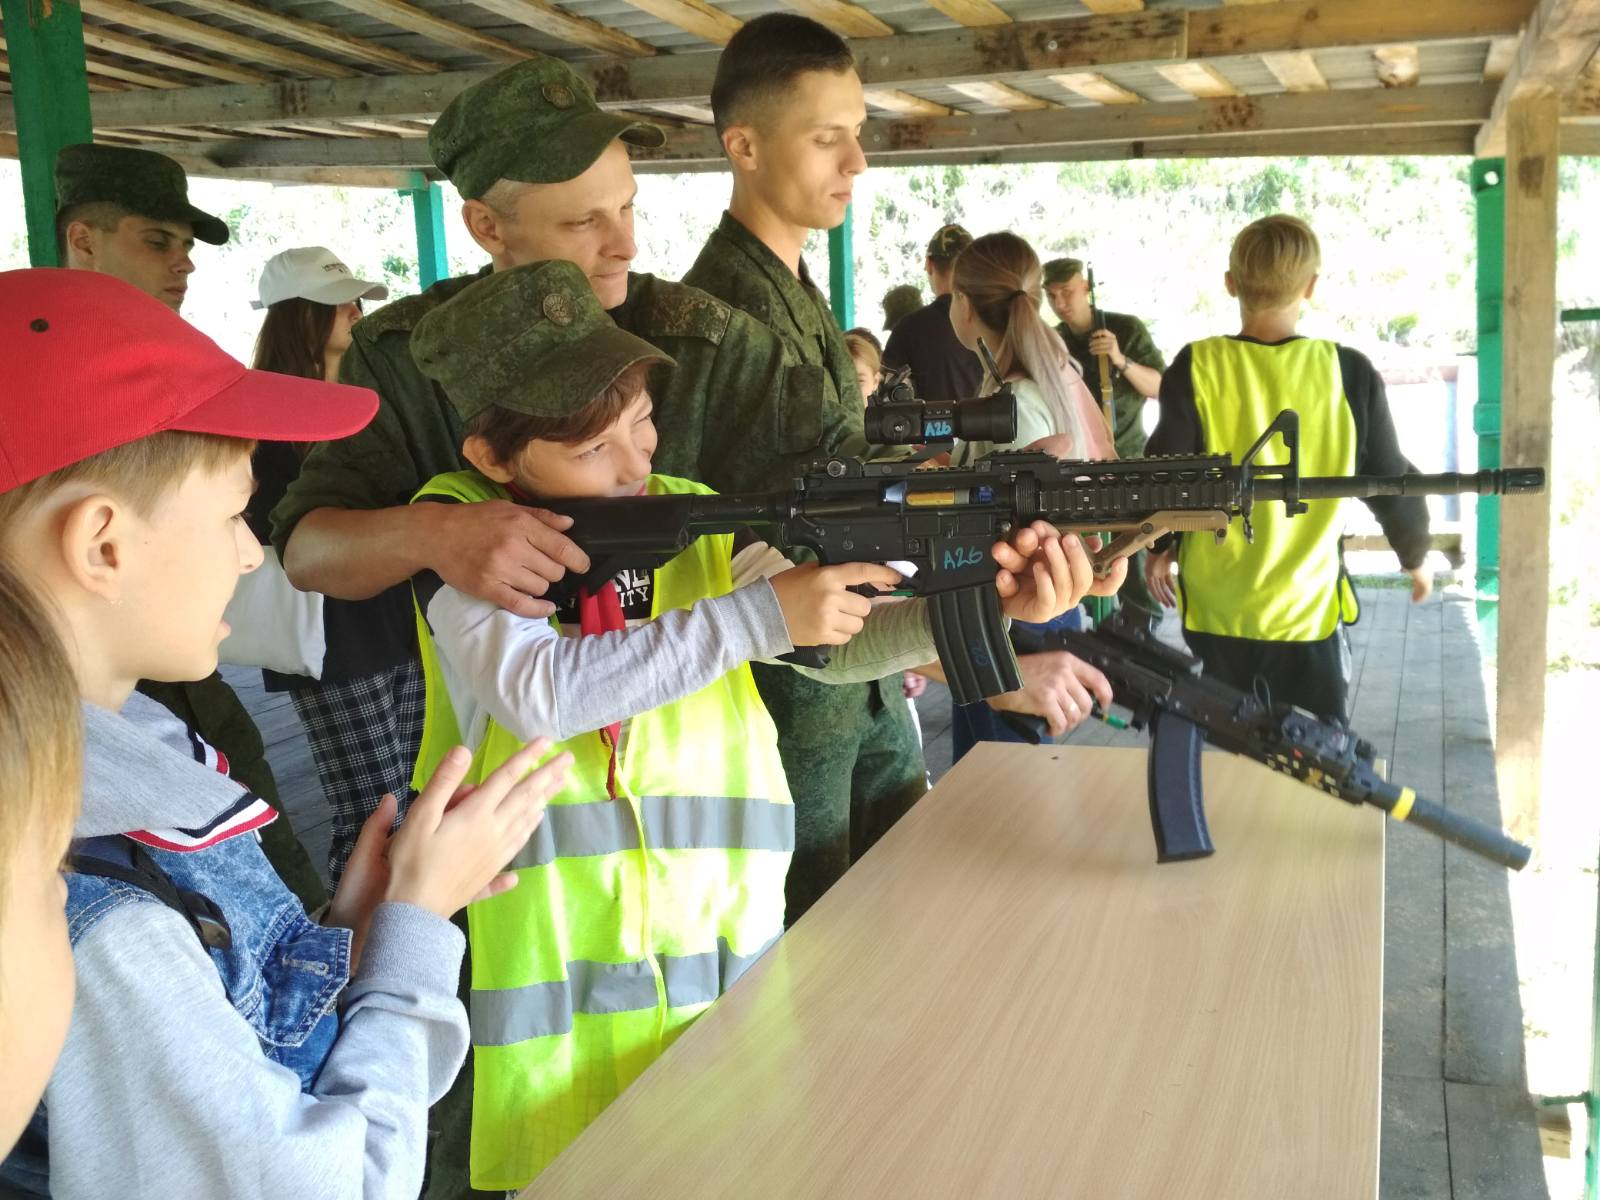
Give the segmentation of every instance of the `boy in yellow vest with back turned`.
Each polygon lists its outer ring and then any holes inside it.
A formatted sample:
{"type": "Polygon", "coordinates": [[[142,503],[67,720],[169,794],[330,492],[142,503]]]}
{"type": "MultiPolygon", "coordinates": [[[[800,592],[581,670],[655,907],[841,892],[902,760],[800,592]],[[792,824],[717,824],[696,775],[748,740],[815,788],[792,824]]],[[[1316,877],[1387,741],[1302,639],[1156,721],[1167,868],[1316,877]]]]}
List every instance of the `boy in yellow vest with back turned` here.
{"type": "MultiPolygon", "coordinates": [[[[1161,419],[1146,447],[1147,454],[1225,454],[1237,462],[1281,409],[1294,409],[1300,418],[1300,469],[1303,475],[1399,474],[1415,470],[1399,448],[1382,381],[1365,355],[1333,342],[1299,336],[1296,329],[1302,306],[1313,295],[1320,267],[1320,248],[1314,232],[1299,218],[1278,214],[1251,223],[1234,239],[1224,285],[1239,302],[1241,331],[1184,346],[1161,379],[1161,419]]],[[[1343,571],[1341,501],[1313,501],[1306,513],[1289,518],[1282,504],[1260,504],[1253,509],[1254,541],[1247,541],[1237,520],[1221,543],[1202,535],[1186,536],[1148,556],[1145,575],[1154,598],[1170,606],[1182,600],[1185,638],[1208,674],[1248,691],[1262,680],[1274,698],[1341,721],[1347,718],[1347,654],[1342,626],[1358,616],[1354,593],[1343,571]],[[1174,561],[1180,569],[1176,593],[1172,575],[1174,561]]],[[[1430,544],[1427,506],[1421,498],[1386,497],[1366,500],[1412,581],[1413,601],[1426,600],[1432,584],[1422,565],[1430,544]]],[[[1281,441],[1265,450],[1262,462],[1283,462],[1281,441]]]]}
{"type": "MultiPolygon", "coordinates": [[[[569,786],[553,801],[545,825],[514,860],[518,887],[469,909],[473,1059],[471,1183],[481,1190],[524,1186],[759,957],[783,930],[784,882],[794,844],[793,808],[773,725],[753,685],[748,662],[775,659],[798,645],[835,646],[826,680],[875,678],[926,662],[934,652],[927,611],[920,600],[875,606],[849,587],[894,588],[901,576],[878,563],[796,566],[751,536],[703,536],[658,570],[626,570],[558,602],[555,617],[527,618],[458,591],[426,572],[413,580],[428,697],[419,775],[460,735],[476,751],[472,779],[544,732],[576,758],[569,786]]],[[[521,502],[559,509],[561,499],[705,493],[702,485],[652,472],[651,373],[672,366],[662,352],[612,323],[577,266],[555,260],[492,273],[417,322],[411,345],[419,369],[440,383],[464,422],[463,456],[476,468],[436,476],[418,492],[415,503],[521,502]]],[[[1039,523],[994,549],[1002,608],[1016,620],[1069,609],[1094,581],[1082,544],[1039,523]]],[[[1115,590],[1121,573],[1095,587],[1115,590]]]]}

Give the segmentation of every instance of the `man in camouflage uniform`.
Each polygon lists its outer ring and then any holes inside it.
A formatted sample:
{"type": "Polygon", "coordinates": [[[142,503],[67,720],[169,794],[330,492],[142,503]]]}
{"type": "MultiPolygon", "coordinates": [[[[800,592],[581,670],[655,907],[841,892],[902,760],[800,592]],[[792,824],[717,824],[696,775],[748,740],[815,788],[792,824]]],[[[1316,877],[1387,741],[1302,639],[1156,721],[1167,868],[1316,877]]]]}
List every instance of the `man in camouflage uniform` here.
{"type": "MultiPolygon", "coordinates": [[[[134,148],[80,144],[61,148],[55,166],[57,249],[63,268],[89,270],[119,278],[179,312],[194,268],[190,254],[197,238],[213,245],[225,244],[231,233],[225,222],[188,202],[186,177],[181,165],[162,155],[134,148]]],[[[169,709],[193,731],[226,757],[230,776],[278,809],[280,798],[260,732],[231,687],[215,671],[207,679],[191,682],[141,681],[139,690],[169,709]]],[[[261,829],[262,848],[282,879],[312,911],[327,902],[327,895],[318,873],[286,818],[281,817],[261,829]]]]}
{"type": "MultiPolygon", "coordinates": [[[[1061,323],[1056,326],[1068,349],[1081,366],[1090,389],[1098,401],[1100,394],[1096,354],[1107,354],[1113,381],[1112,396],[1116,412],[1115,445],[1119,458],[1142,456],[1146,439],[1142,416],[1147,399],[1157,397],[1166,363],[1143,321],[1132,315],[1091,308],[1083,260],[1068,257],[1051,260],[1042,266],[1046,297],[1061,323]]],[[[1129,567],[1127,579],[1117,599],[1155,621],[1161,620],[1161,610],[1150,595],[1144,579],[1142,550],[1129,567]]]]}
{"type": "MultiPolygon", "coordinates": [[[[730,42],[721,57],[712,92],[713,111],[735,171],[731,204],[685,279],[754,317],[777,333],[794,358],[824,372],[826,401],[860,409],[864,403],[843,333],[808,272],[799,250],[809,229],[841,222],[852,176],[866,167],[853,135],[844,132],[865,108],[847,47],[830,31],[803,17],[779,13],[752,19],[730,42]],[[787,136],[776,114],[802,113],[808,131],[825,126],[834,140],[818,151],[814,137],[787,136]]],[[[915,722],[899,674],[868,684],[826,686],[782,667],[751,663],[752,674],[779,733],[779,745],[795,806],[796,843],[786,888],[788,921],[796,921],[926,790],[926,770],[915,722]]]]}
{"type": "MultiPolygon", "coordinates": [[[[665,137],[657,127],[600,111],[586,85],[561,61],[539,56],[506,69],[457,95],[429,132],[430,151],[465,200],[463,220],[492,263],[474,275],[442,281],[421,295],[395,302],[358,323],[341,367],[342,381],[375,388],[381,401],[377,417],[357,438],[318,446],[272,516],[286,568],[297,585],[349,599],[375,597],[410,608],[410,576],[427,568],[458,589],[529,617],[550,615],[544,591],[568,569],[586,570],[588,560],[560,531],[566,521],[518,504],[408,505],[413,494],[434,475],[463,468],[461,423],[441,388],[418,370],[410,351],[416,323],[487,272],[550,258],[576,262],[618,325],[659,347],[678,365],[652,388],[659,439],[653,467],[727,491],[766,487],[816,456],[862,450],[860,403],[824,393],[825,371],[796,361],[771,331],[693,287],[631,272],[634,185],[626,146],[658,147],[665,137]]],[[[467,1196],[470,1066],[435,1112],[441,1134],[430,1161],[429,1197],[467,1196]]]]}

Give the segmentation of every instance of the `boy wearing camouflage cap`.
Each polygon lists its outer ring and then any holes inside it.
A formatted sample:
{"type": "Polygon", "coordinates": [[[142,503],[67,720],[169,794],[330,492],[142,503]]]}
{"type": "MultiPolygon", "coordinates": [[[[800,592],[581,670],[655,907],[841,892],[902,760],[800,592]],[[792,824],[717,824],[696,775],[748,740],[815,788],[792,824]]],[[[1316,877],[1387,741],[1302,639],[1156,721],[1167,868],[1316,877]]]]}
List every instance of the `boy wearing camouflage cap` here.
{"type": "MultiPolygon", "coordinates": [[[[419,780],[460,736],[476,751],[471,781],[535,737],[546,736],[576,759],[567,788],[554,799],[546,824],[517,859],[519,886],[469,910],[474,1056],[471,1175],[477,1189],[523,1187],[770,946],[783,930],[784,880],[794,843],[794,816],[774,728],[755,691],[747,664],[815,643],[839,647],[820,678],[842,681],[918,664],[932,656],[931,629],[923,602],[875,606],[850,586],[894,587],[901,577],[881,564],[797,565],[749,537],[703,536],[661,569],[628,571],[564,598],[554,617],[524,617],[460,591],[428,571],[412,581],[428,674],[428,730],[417,766],[419,780]]],[[[491,274],[418,322],[411,348],[422,371],[443,386],[462,423],[468,470],[438,475],[418,492],[419,505],[454,507],[493,502],[560,508],[564,499],[710,492],[701,484],[654,472],[651,370],[673,365],[656,347],[613,324],[574,263],[551,261],[491,274]]],[[[1056,609],[1090,583],[1087,560],[1041,526],[996,551],[997,562],[1021,571],[1023,551],[1050,568],[1048,585],[999,588],[1009,616],[1056,609]]]]}
{"type": "MultiPolygon", "coordinates": [[[[825,27],[798,14],[772,13],[751,20],[735,34],[720,57],[711,95],[713,115],[735,178],[729,208],[684,280],[748,313],[780,335],[790,355],[824,373],[827,397],[860,410],[864,399],[844,336],[802,260],[802,246],[812,229],[832,228],[844,219],[855,177],[867,167],[858,139],[866,109],[849,46],[825,27]]],[[[796,807],[797,845],[788,888],[790,922],[797,920],[927,789],[920,737],[898,676],[850,688],[824,688],[791,672],[760,665],[753,674],[777,726],[796,807]]]]}
{"type": "Polygon", "coordinates": [[[316,447],[274,515],[274,536],[296,585],[346,599],[374,598],[369,644],[354,652],[374,679],[386,673],[391,682],[351,707],[380,714],[365,741],[376,748],[349,764],[352,777],[379,782],[334,799],[336,828],[348,845],[371,803],[415,757],[422,679],[406,581],[419,570],[433,570],[455,587],[525,616],[548,615],[545,589],[568,569],[586,569],[587,561],[553,522],[534,510],[507,505],[405,507],[414,491],[434,475],[462,468],[460,422],[441,385],[421,374],[411,354],[411,334],[422,317],[487,274],[532,261],[561,258],[577,263],[617,322],[676,359],[680,367],[657,401],[661,439],[657,460],[666,470],[725,488],[754,486],[787,473],[794,463],[860,439],[860,411],[823,404],[817,376],[792,368],[776,338],[700,291],[631,272],[634,183],[627,153],[662,145],[660,128],[599,109],[587,85],[561,61],[539,55],[467,88],[448,105],[430,132],[430,151],[464,198],[463,220],[492,263],[477,274],[441,281],[422,295],[399,300],[357,324],[341,367],[342,379],[376,389],[383,401],[375,424],[350,443],[316,447]]]}

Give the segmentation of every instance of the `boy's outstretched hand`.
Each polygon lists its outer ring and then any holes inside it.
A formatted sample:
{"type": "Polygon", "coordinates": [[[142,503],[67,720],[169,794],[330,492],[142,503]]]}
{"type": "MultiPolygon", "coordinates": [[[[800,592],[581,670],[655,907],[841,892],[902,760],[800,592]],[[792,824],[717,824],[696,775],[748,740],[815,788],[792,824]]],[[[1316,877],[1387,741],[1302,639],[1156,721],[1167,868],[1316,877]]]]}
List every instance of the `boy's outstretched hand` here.
{"type": "Polygon", "coordinates": [[[516,875],[500,873],[541,823],[547,800],[563,787],[573,758],[565,753],[534,769],[539,758],[549,750],[549,740],[540,737],[510,757],[478,786],[460,786],[472,760],[466,748],[457,746],[448,753],[411,806],[403,823],[391,838],[388,850],[389,876],[386,900],[413,904],[447,918],[473,900],[486,898],[515,887],[516,875]]]}
{"type": "Polygon", "coordinates": [[[866,617],[872,612],[872,599],[847,590],[853,586],[868,585],[879,591],[893,590],[901,584],[902,576],[891,567],[870,563],[848,563],[825,567],[813,563],[795,566],[772,576],[769,581],[777,596],[791,642],[795,647],[844,644],[862,630],[866,617]]]}
{"type": "Polygon", "coordinates": [[[1073,609],[1085,595],[1113,595],[1120,587],[1127,573],[1127,559],[1119,559],[1104,578],[1095,577],[1090,554],[1100,547],[1100,538],[1091,534],[1086,540],[1073,533],[1063,535],[1046,522],[1038,521],[1016,530],[1008,541],[998,542],[991,552],[1000,569],[995,582],[1006,617],[1039,624],[1073,609]]]}

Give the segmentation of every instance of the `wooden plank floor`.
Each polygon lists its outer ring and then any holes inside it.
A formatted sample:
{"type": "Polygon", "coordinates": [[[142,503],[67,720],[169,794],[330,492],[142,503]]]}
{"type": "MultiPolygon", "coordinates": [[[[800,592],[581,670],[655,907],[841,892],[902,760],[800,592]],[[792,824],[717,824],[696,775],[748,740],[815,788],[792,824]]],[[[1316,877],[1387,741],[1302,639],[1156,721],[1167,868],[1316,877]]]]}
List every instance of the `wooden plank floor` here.
{"type": "MultiPolygon", "coordinates": [[[[1508,891],[1503,872],[1416,830],[1391,826],[1386,850],[1383,1069],[1380,1193],[1384,1200],[1539,1200],[1547,1196],[1533,1112],[1526,1099],[1521,1014],[1508,891]]],[[[1423,795],[1492,823],[1499,821],[1489,717],[1470,602],[1450,595],[1413,607],[1402,590],[1363,589],[1364,617],[1351,630],[1352,725],[1390,763],[1390,775],[1423,795]]],[[[230,668],[225,671],[260,724],[289,818],[319,866],[325,866],[330,824],[302,729],[287,696],[264,693],[258,672],[230,668]]],[[[942,686],[932,683],[918,704],[930,773],[935,780],[950,767],[950,705],[942,686]]],[[[1062,740],[1064,744],[1142,746],[1144,736],[1089,721],[1062,740]]],[[[1176,621],[1168,620],[1162,636],[1178,639],[1176,621]]],[[[1351,810],[1350,819],[1376,819],[1376,813],[1351,810]]],[[[1310,803],[1338,803],[1307,791],[1310,803]]]]}

